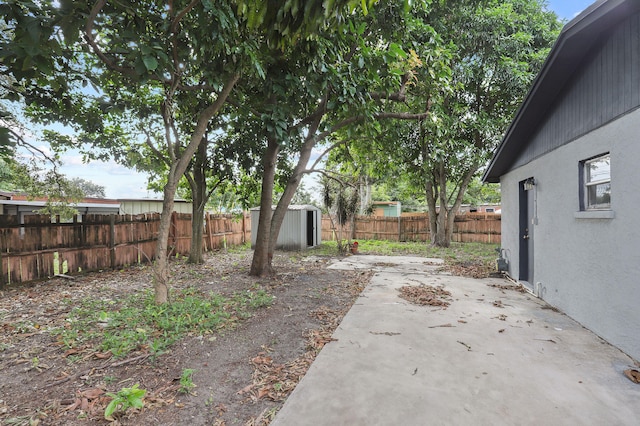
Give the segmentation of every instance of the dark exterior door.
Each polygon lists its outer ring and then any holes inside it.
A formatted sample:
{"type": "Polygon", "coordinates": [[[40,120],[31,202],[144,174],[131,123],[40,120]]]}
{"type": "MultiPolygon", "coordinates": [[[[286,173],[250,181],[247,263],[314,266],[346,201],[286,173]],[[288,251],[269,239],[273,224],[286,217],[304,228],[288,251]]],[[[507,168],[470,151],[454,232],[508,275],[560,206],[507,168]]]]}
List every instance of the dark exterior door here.
{"type": "Polygon", "coordinates": [[[315,236],[315,232],[316,218],[315,211],[311,210],[307,210],[307,220],[306,224],[307,244],[308,247],[312,247],[316,245],[315,236]]]}
{"type": "Polygon", "coordinates": [[[535,189],[533,177],[519,183],[519,271],[519,275],[518,279],[528,284],[529,289],[533,291],[533,261],[534,257],[533,236],[534,204],[534,195],[535,189]]]}

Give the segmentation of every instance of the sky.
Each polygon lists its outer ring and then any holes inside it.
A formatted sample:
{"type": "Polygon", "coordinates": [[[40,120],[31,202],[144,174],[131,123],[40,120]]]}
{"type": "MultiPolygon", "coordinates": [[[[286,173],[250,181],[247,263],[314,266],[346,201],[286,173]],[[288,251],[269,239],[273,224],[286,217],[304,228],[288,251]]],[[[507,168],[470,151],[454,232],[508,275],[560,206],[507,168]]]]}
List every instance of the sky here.
{"type": "Polygon", "coordinates": [[[560,18],[568,21],[572,19],[585,9],[590,5],[596,1],[594,0],[548,0],[548,5],[550,10],[554,11],[560,18]]]}
{"type": "MultiPolygon", "coordinates": [[[[70,178],[78,177],[88,180],[105,187],[106,198],[161,198],[161,194],[151,192],[146,189],[146,176],[119,165],[112,161],[107,163],[101,162],[92,162],[88,164],[83,163],[80,155],[72,154],[63,156],[64,165],[60,170],[70,178]]],[[[556,13],[559,17],[567,22],[573,18],[596,0],[548,0],[548,8],[556,13]]],[[[308,190],[315,185],[315,178],[305,178],[305,186],[308,190]]]]}

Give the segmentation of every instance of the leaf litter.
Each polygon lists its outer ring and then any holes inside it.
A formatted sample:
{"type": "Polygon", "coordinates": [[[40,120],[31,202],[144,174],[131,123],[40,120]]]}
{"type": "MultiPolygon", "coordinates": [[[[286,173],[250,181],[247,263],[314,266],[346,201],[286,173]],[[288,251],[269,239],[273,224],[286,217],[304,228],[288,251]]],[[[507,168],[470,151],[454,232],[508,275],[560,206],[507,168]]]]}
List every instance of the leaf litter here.
{"type": "Polygon", "coordinates": [[[436,306],[445,309],[450,305],[451,293],[442,287],[436,287],[422,284],[418,286],[404,286],[399,289],[399,297],[400,297],[414,304],[425,306],[436,306]]]}
{"type": "Polygon", "coordinates": [[[247,318],[238,318],[234,327],[209,334],[190,333],[159,353],[154,353],[148,345],[140,345],[122,359],[102,349],[92,339],[68,348],[52,330],[67,330],[72,310],[88,299],[118,306],[122,300],[152,289],[149,266],[137,266],[122,270],[78,275],[73,281],[56,278],[34,284],[0,289],[0,424],[80,425],[104,421],[104,409],[112,399],[106,395],[137,383],[148,392],[144,398],[144,408],[121,413],[113,424],[127,425],[150,424],[231,424],[262,425],[270,422],[290,391],[305,373],[320,348],[332,340],[331,334],[369,280],[371,273],[327,270],[328,256],[312,263],[288,253],[277,253],[272,262],[278,274],[272,277],[256,278],[248,275],[252,251],[206,253],[205,264],[191,265],[180,259],[171,262],[172,291],[195,288],[204,294],[211,292],[229,297],[259,287],[275,297],[271,306],[256,310],[247,318]],[[198,392],[188,395],[180,394],[180,385],[175,380],[185,368],[193,369],[198,392]],[[256,393],[261,399],[247,403],[247,395],[237,395],[239,380],[257,383],[256,393]],[[263,348],[273,348],[273,354],[263,348]]]}

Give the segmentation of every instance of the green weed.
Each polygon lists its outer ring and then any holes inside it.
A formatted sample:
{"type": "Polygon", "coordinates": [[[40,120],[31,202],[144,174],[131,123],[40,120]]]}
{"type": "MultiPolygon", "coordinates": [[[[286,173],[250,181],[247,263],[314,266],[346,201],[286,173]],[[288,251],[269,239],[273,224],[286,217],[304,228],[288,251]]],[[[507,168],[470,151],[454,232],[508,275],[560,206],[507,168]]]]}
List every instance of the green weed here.
{"type": "Polygon", "coordinates": [[[257,286],[249,290],[227,298],[214,293],[205,294],[193,287],[172,294],[172,304],[156,305],[151,290],[128,297],[117,304],[93,300],[83,300],[70,312],[65,326],[52,330],[64,347],[73,348],[90,342],[104,352],[109,351],[116,357],[123,357],[135,350],[148,351],[155,357],[167,350],[169,346],[187,333],[210,334],[235,325],[239,319],[251,317],[251,311],[270,305],[273,297],[257,286]]]}
{"type": "Polygon", "coordinates": [[[114,376],[107,375],[103,377],[103,379],[104,383],[108,385],[113,383],[117,380],[115,376],[114,376]]]}
{"type": "Polygon", "coordinates": [[[137,383],[130,388],[123,388],[115,394],[113,393],[107,393],[107,396],[111,397],[112,401],[107,406],[104,413],[105,420],[113,421],[112,415],[117,411],[125,412],[130,408],[142,408],[144,405],[143,398],[147,391],[139,388],[137,383]]]}
{"type": "Polygon", "coordinates": [[[183,369],[180,380],[180,386],[179,393],[186,394],[190,394],[192,389],[196,387],[193,381],[192,377],[195,370],[191,369],[183,369]]]}
{"type": "Polygon", "coordinates": [[[251,250],[251,245],[250,241],[240,245],[228,245],[227,248],[227,252],[230,253],[242,253],[247,252],[251,250]]]}

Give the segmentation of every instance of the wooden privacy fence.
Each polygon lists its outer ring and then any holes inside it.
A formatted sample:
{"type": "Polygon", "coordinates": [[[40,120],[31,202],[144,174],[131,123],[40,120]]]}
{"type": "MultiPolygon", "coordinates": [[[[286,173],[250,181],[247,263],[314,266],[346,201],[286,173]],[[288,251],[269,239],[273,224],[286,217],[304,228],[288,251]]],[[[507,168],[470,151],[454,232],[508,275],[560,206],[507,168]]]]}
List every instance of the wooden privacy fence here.
{"type": "MultiPolygon", "coordinates": [[[[361,239],[400,241],[430,241],[429,223],[428,214],[420,214],[408,216],[394,217],[356,216],[354,223],[354,231],[348,223],[343,229],[343,239],[350,238],[354,240],[361,239]]],[[[471,242],[494,243],[499,244],[501,240],[501,215],[490,213],[471,213],[463,215],[456,215],[452,240],[456,242],[471,242]]],[[[322,219],[322,240],[335,240],[338,236],[337,229],[332,229],[330,216],[324,215],[322,219]]]]}
{"type": "MultiPolygon", "coordinates": [[[[0,215],[0,286],[41,279],[60,274],[116,268],[149,261],[154,258],[160,218],[160,214],[144,214],[140,215],[85,215],[80,222],[76,216],[70,223],[62,223],[46,215],[24,215],[24,224],[19,224],[17,216],[0,215]]],[[[245,215],[239,218],[228,215],[206,215],[202,247],[207,251],[244,243],[250,234],[250,217],[245,215]]],[[[174,213],[171,221],[168,254],[189,254],[191,239],[191,215],[174,213]]]]}
{"type": "MultiPolygon", "coordinates": [[[[19,224],[17,216],[0,215],[0,286],[42,279],[60,274],[118,268],[129,265],[147,262],[154,258],[160,217],[159,213],[138,215],[85,215],[80,222],[77,217],[68,223],[63,223],[48,216],[30,215],[24,216],[24,224],[19,224]]],[[[430,241],[428,215],[422,214],[413,216],[391,217],[357,216],[353,235],[350,226],[346,226],[343,233],[343,239],[373,239],[399,241],[430,241]]],[[[206,215],[204,224],[203,247],[205,252],[250,241],[251,223],[249,214],[238,218],[228,215],[206,215]]],[[[467,242],[500,243],[500,214],[462,214],[456,217],[452,241],[467,242]]],[[[173,213],[168,246],[168,255],[186,255],[190,252],[191,236],[191,214],[173,213]]],[[[333,240],[337,239],[337,232],[332,230],[329,216],[322,217],[322,240],[333,240]]]]}

